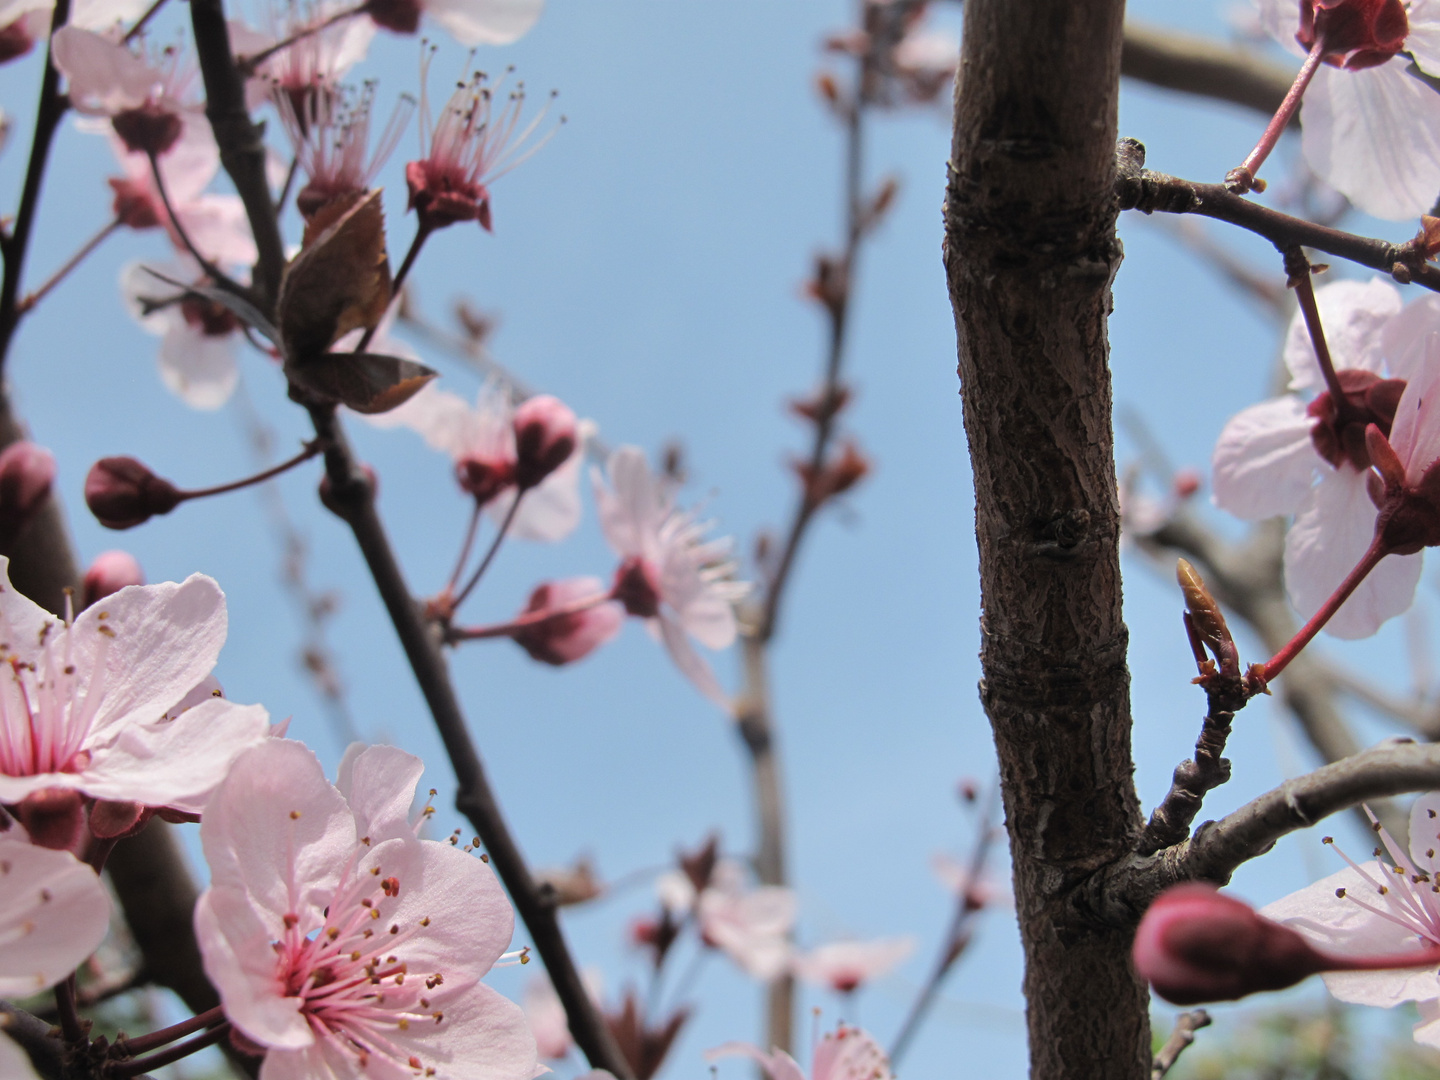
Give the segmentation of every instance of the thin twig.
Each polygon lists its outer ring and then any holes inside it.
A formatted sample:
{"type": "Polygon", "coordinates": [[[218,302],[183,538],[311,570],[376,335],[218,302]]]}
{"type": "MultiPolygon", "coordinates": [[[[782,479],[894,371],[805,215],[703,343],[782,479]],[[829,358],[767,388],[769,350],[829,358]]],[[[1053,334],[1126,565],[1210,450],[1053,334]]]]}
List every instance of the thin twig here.
{"type": "Polygon", "coordinates": [[[1117,189],[1122,209],[1134,209],[1147,214],[1157,212],[1199,215],[1225,221],[1264,237],[1282,251],[1304,246],[1392,275],[1400,283],[1413,283],[1440,292],[1440,268],[1426,262],[1423,252],[1413,241],[1398,245],[1317,224],[1268,208],[1249,198],[1231,193],[1224,185],[1195,182],[1144,169],[1144,146],[1132,139],[1120,139],[1117,149],[1117,189]]]}
{"type": "Polygon", "coordinates": [[[1207,1012],[1203,1009],[1184,1012],[1178,1016],[1171,1034],[1155,1057],[1152,1065],[1151,1080],[1162,1080],[1174,1065],[1183,1051],[1195,1041],[1195,1032],[1211,1024],[1212,1020],[1207,1012]]]}
{"type": "Polygon", "coordinates": [[[211,280],[228,291],[251,300],[250,291],[235,281],[199,250],[189,236],[173,207],[158,164],[158,156],[153,152],[147,152],[154,186],[159,195],[174,233],[211,280]]]}
{"type": "Polygon", "coordinates": [[[1244,704],[1244,697],[1237,701],[1225,700],[1223,695],[1210,694],[1208,708],[1195,749],[1195,757],[1184,761],[1174,769],[1171,788],[1161,803],[1153,811],[1137,846],[1139,853],[1149,854],[1183,840],[1188,834],[1191,824],[1201,808],[1205,793],[1229,781],[1231,773],[1230,761],[1222,756],[1234,716],[1235,708],[1244,704]]]}
{"type": "MultiPolygon", "coordinates": [[[[0,230],[0,252],[4,265],[3,279],[0,283],[0,370],[8,358],[10,344],[22,314],[18,306],[21,280],[53,137],[69,104],[59,88],[59,73],[53,62],[53,45],[47,45],[46,61],[38,102],[34,133],[20,203],[13,226],[7,234],[0,230]]],[[[52,32],[67,24],[70,9],[70,0],[56,0],[51,19],[52,32]]]]}
{"type": "Polygon", "coordinates": [[[97,249],[122,224],[118,218],[110,222],[87,241],[39,287],[25,296],[18,304],[18,310],[22,314],[32,309],[87,257],[97,249]]]}
{"type": "Polygon", "coordinates": [[[166,4],[168,0],[155,0],[135,24],[126,33],[122,39],[122,43],[128,44],[135,39],[166,4]]]}

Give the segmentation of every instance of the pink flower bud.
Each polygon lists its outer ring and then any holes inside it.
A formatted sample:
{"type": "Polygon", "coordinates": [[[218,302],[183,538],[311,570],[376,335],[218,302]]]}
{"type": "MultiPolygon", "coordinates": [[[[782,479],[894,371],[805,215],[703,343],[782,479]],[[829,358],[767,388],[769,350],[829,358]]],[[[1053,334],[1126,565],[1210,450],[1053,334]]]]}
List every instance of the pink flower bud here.
{"type": "Polygon", "coordinates": [[[362,10],[379,26],[396,33],[405,34],[413,34],[417,32],[421,14],[421,5],[415,0],[368,0],[362,10]]]}
{"type": "Polygon", "coordinates": [[[0,549],[8,549],[32,519],[50,493],[56,470],[54,457],[48,450],[29,441],[18,441],[0,451],[0,549]]]}
{"type": "MultiPolygon", "coordinates": [[[[25,55],[32,49],[35,41],[31,20],[22,15],[0,29],[0,65],[25,55]]],[[[48,9],[45,14],[49,14],[48,9]]]]}
{"type": "Polygon", "coordinates": [[[661,595],[658,573],[649,560],[639,556],[632,556],[624,561],[617,570],[612,588],[612,597],[623,604],[627,613],[642,618],[653,618],[658,615],[661,595]]]}
{"type": "Polygon", "coordinates": [[[1195,468],[1184,468],[1177,471],[1173,478],[1172,489],[1176,498],[1180,500],[1188,499],[1194,496],[1200,489],[1202,482],[1201,474],[1195,468]]]}
{"type": "Polygon", "coordinates": [[[1210,884],[1190,883],[1172,887],[1155,900],[1142,919],[1131,951],[1136,969],[1163,999],[1178,1005],[1234,1000],[1254,992],[1286,988],[1333,965],[1294,930],[1266,919],[1241,901],[1222,894],[1210,884]]]}
{"type": "Polygon", "coordinates": [[[99,522],[107,528],[122,530],[141,524],[152,516],[166,514],[182,501],[183,496],[175,486],[152,473],[145,465],[132,457],[121,456],[104,458],[95,463],[87,476],[84,492],[87,505],[99,522]]]}
{"type": "Polygon", "coordinates": [[[515,482],[522,491],[535,486],[567,461],[576,450],[578,441],[576,416],[570,408],[552,395],[540,395],[526,400],[516,409],[513,422],[516,441],[517,459],[515,467],[515,482]]]}
{"type": "Polygon", "coordinates": [[[79,792],[69,788],[46,788],[27,795],[13,811],[15,816],[25,828],[34,844],[51,849],[78,851],[85,832],[85,820],[83,803],[79,792]]]}
{"type": "MultiPolygon", "coordinates": [[[[543,619],[516,631],[510,636],[537,661],[559,666],[579,660],[615,636],[623,625],[624,613],[619,604],[608,600],[596,606],[543,619]]],[[[542,612],[548,609],[560,609],[603,592],[603,584],[596,578],[580,578],[542,584],[533,591],[522,615],[542,612]]]]}
{"type": "Polygon", "coordinates": [[[145,584],[143,571],[135,558],[127,552],[119,550],[111,550],[98,555],[85,574],[83,585],[83,606],[87,607],[127,586],[145,584]]]}
{"type": "Polygon", "coordinates": [[[471,455],[457,461],[455,467],[456,479],[461,488],[473,496],[482,505],[486,504],[514,483],[514,468],[512,463],[498,459],[492,460],[471,455]]]}

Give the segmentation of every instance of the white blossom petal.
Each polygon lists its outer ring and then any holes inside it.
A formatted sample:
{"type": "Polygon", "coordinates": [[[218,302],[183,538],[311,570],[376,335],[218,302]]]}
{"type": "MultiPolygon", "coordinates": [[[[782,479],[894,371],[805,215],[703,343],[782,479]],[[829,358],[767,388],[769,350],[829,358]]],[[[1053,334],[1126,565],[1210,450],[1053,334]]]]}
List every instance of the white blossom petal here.
{"type": "Polygon", "coordinates": [[[0,947],[0,995],[15,997],[30,996],[67,978],[98,946],[108,930],[110,911],[109,897],[94,870],[67,852],[39,847],[19,838],[0,837],[0,947]]]}
{"type": "Polygon", "coordinates": [[[1253,520],[1294,513],[1309,497],[1317,468],[1326,465],[1315,449],[1310,433],[1314,422],[1297,396],[1287,395],[1248,407],[1230,420],[1221,433],[1212,458],[1212,496],[1216,505],[1242,518],[1253,520]]]}
{"type": "Polygon", "coordinates": [[[423,0],[423,9],[463,46],[511,44],[527,33],[538,19],[543,7],[543,0],[423,0]]]}
{"type": "MultiPolygon", "coordinates": [[[[1401,312],[1403,300],[1395,284],[1376,276],[1368,281],[1341,280],[1328,283],[1315,290],[1317,306],[1334,367],[1338,370],[1359,369],[1378,373],[1382,372],[1382,333],[1388,321],[1401,312]]],[[[1282,354],[1292,376],[1290,389],[1320,392],[1326,388],[1302,314],[1297,312],[1290,322],[1282,354]]]]}

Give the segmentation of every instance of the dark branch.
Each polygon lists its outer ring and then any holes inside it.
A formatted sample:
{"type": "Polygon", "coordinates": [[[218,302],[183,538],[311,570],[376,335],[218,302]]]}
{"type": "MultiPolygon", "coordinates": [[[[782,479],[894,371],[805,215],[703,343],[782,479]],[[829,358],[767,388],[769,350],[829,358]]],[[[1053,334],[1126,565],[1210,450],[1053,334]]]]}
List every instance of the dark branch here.
{"type": "Polygon", "coordinates": [[[1209,705],[1195,749],[1195,758],[1183,761],[1174,771],[1171,788],[1160,805],[1153,811],[1137,846],[1137,851],[1144,856],[1182,841],[1187,835],[1191,824],[1199,812],[1205,795],[1231,778],[1231,762],[1222,756],[1236,710],[1245,704],[1246,699],[1242,692],[1239,696],[1210,690],[1207,694],[1209,705]]]}
{"type": "Polygon", "coordinates": [[[1281,251],[1304,246],[1389,274],[1402,284],[1412,282],[1440,292],[1440,269],[1425,262],[1424,255],[1412,241],[1399,245],[1338,230],[1275,211],[1243,196],[1232,194],[1224,185],[1199,183],[1144,169],[1144,146],[1132,139],[1121,139],[1117,148],[1117,188],[1121,209],[1205,216],[1237,225],[1269,240],[1281,251]]]}
{"type": "Polygon", "coordinates": [[[1227,43],[1127,20],[1121,57],[1121,75],[1160,87],[1243,106],[1269,116],[1277,110],[1294,80],[1294,73],[1252,52],[1227,43]]]}
{"type": "Polygon", "coordinates": [[[1269,851],[1282,836],[1314,824],[1332,814],[1374,799],[1440,788],[1440,745],[1393,740],[1284,783],[1217,821],[1204,822],[1190,839],[1147,857],[1137,856],[1098,873],[1077,896],[1105,924],[1134,925],[1147,905],[1163,890],[1184,881],[1201,880],[1224,885],[1243,863],[1269,851]]]}

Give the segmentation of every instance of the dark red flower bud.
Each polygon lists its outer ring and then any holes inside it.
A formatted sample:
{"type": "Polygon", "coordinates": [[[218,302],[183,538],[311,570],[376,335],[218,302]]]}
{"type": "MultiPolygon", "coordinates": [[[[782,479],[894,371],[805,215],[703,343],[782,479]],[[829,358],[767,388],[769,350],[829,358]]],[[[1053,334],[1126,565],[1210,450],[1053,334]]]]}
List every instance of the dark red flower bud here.
{"type": "Polygon", "coordinates": [[[80,793],[72,788],[45,788],[26,796],[13,811],[14,815],[26,829],[33,843],[41,847],[78,852],[85,832],[84,807],[80,793]]]}
{"type": "Polygon", "coordinates": [[[0,29],[0,64],[26,55],[33,48],[35,40],[30,17],[23,15],[0,29]]]}
{"type": "Polygon", "coordinates": [[[455,467],[456,479],[462,489],[473,496],[483,506],[515,483],[514,463],[502,460],[489,460],[476,457],[459,460],[455,467]]]}
{"type": "Polygon", "coordinates": [[[121,456],[104,458],[95,463],[87,476],[84,492],[87,505],[100,523],[109,528],[119,530],[139,525],[153,516],[166,514],[183,500],[183,495],[174,485],[152,473],[145,465],[132,457],[121,456]]]}
{"type": "Polygon", "coordinates": [[[522,491],[537,485],[572,456],[578,445],[577,419],[573,411],[558,399],[549,395],[540,395],[526,400],[516,409],[513,422],[516,441],[517,457],[514,473],[516,483],[522,491]]]}
{"type": "Polygon", "coordinates": [[[403,34],[413,34],[417,32],[421,14],[421,5],[415,0],[369,0],[362,9],[377,25],[393,32],[403,34]]]}
{"type": "Polygon", "coordinates": [[[87,607],[127,586],[145,584],[144,573],[137,560],[127,552],[119,550],[111,550],[98,555],[86,572],[83,583],[83,607],[87,607]]]}
{"type": "Polygon", "coordinates": [[[654,618],[659,614],[660,586],[656,570],[648,560],[637,556],[625,560],[617,570],[612,589],[612,598],[622,603],[629,614],[643,618],[654,618]]]}
{"type": "Polygon", "coordinates": [[[137,231],[161,227],[162,221],[148,191],[141,185],[131,179],[111,177],[107,181],[114,191],[112,211],[117,221],[137,231]]]}
{"type": "Polygon", "coordinates": [[[427,159],[408,162],[405,172],[409,194],[408,208],[415,209],[421,227],[432,230],[465,221],[476,221],[489,232],[492,226],[487,188],[452,170],[445,170],[427,159]]]}
{"type": "Polygon", "coordinates": [[[55,459],[50,451],[31,442],[19,440],[0,452],[0,550],[8,550],[49,496],[56,471],[55,459]]]}
{"type": "Polygon", "coordinates": [[[112,122],[113,129],[130,151],[151,154],[158,156],[169,150],[178,140],[183,131],[183,123],[178,115],[154,105],[147,104],[138,108],[126,110],[114,116],[112,122]]]}

